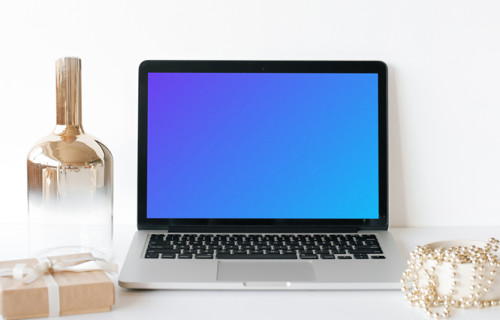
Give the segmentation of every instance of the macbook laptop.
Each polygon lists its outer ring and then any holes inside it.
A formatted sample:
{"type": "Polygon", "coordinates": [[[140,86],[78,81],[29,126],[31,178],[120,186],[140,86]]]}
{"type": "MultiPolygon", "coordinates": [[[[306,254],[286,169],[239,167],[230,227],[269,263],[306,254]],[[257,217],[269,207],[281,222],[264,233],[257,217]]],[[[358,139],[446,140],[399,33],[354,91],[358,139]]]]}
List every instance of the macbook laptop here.
{"type": "Polygon", "coordinates": [[[126,288],[169,289],[269,289],[280,290],[321,289],[397,289],[406,263],[388,230],[387,69],[383,62],[375,61],[144,61],[139,68],[138,216],[138,227],[119,277],[119,285],[126,288]]]}

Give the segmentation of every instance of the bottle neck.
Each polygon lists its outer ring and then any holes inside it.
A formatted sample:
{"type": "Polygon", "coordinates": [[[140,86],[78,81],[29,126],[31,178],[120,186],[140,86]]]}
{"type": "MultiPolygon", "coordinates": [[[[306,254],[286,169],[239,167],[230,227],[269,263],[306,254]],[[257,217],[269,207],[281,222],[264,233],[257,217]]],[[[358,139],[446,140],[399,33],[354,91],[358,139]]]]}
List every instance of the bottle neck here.
{"type": "Polygon", "coordinates": [[[82,125],[81,91],[81,60],[77,58],[61,58],[56,63],[56,97],[57,115],[55,132],[61,134],[77,134],[84,133],[82,125]]]}

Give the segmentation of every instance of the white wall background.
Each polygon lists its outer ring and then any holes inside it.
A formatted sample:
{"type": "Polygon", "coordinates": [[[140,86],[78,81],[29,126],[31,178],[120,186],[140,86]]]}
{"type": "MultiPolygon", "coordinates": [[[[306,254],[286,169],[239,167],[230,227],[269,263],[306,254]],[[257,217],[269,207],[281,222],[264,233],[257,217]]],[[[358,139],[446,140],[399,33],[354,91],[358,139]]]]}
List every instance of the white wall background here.
{"type": "Polygon", "coordinates": [[[390,70],[390,205],[392,226],[413,226],[500,225],[500,2],[495,0],[476,1],[440,0],[403,1],[399,0],[302,1],[294,0],[211,1],[207,0],[176,1],[72,0],[18,0],[0,2],[0,222],[23,222],[26,218],[26,155],[32,145],[55,125],[55,60],[63,56],[80,56],[83,61],[83,120],[86,131],[99,137],[113,152],[115,159],[115,223],[134,224],[136,212],[137,67],[144,59],[303,59],[336,60],[376,59],[386,61],[390,70]]]}

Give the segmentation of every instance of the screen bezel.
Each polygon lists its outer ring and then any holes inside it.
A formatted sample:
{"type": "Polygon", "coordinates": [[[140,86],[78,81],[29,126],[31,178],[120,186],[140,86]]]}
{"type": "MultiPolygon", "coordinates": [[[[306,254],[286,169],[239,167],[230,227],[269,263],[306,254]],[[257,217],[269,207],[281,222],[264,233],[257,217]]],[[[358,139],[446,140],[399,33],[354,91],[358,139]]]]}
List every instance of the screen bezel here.
{"type": "Polygon", "coordinates": [[[161,229],[198,232],[260,232],[329,232],[367,230],[386,230],[388,226],[388,134],[387,123],[388,119],[387,104],[387,67],[385,63],[380,61],[198,61],[176,60],[148,60],[141,63],[139,70],[138,176],[137,175],[138,187],[137,194],[138,230],[150,229],[157,230],[161,229]],[[374,219],[169,219],[147,218],[147,178],[148,90],[148,76],[149,72],[222,73],[378,73],[379,157],[379,219],[374,219]]]}

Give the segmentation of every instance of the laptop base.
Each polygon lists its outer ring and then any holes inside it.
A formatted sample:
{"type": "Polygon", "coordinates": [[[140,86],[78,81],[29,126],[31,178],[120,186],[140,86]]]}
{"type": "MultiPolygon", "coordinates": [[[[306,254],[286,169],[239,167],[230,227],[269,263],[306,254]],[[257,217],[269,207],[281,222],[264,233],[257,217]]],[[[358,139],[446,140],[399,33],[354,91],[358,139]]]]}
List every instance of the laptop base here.
{"type": "Polygon", "coordinates": [[[148,259],[144,258],[148,238],[150,234],[163,232],[158,230],[152,231],[142,230],[136,232],[119,277],[118,282],[121,287],[135,289],[166,289],[189,290],[387,290],[400,289],[400,280],[406,265],[405,261],[391,234],[386,231],[365,232],[369,234],[375,234],[384,252],[386,259],[374,260],[341,259],[329,260],[248,260],[192,259],[188,260],[178,259],[148,259]]]}

